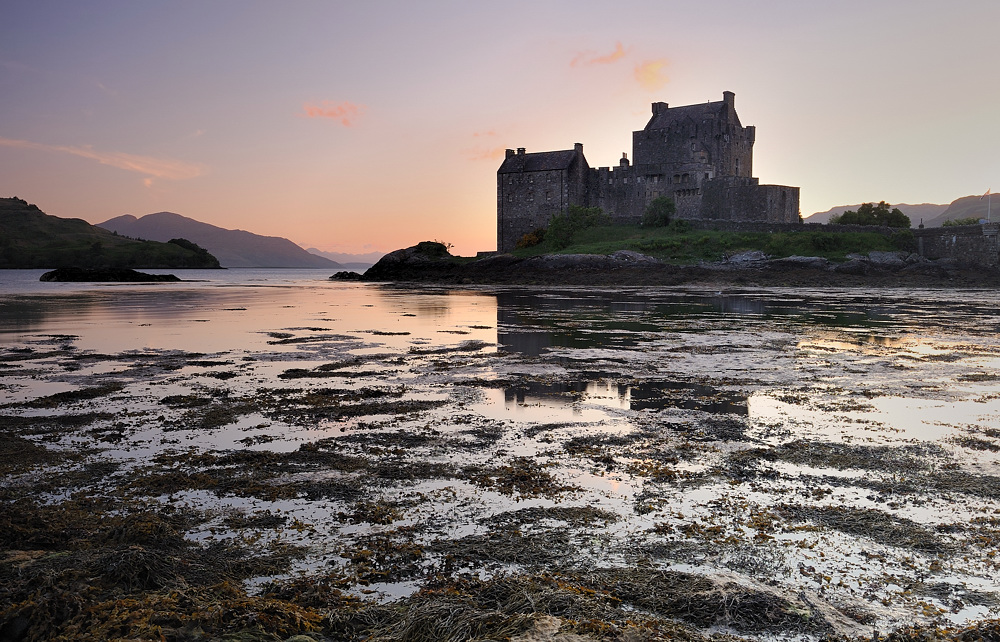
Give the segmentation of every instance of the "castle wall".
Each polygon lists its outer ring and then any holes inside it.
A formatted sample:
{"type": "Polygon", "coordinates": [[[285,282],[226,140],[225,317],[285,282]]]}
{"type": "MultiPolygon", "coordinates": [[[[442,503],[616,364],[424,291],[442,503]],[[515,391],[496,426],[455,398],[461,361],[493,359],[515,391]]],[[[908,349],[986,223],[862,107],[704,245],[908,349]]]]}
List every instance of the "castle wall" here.
{"type": "Polygon", "coordinates": [[[590,204],[602,208],[616,224],[639,224],[651,194],[658,192],[657,187],[665,184],[660,176],[645,176],[629,166],[620,166],[616,168],[600,168],[591,170],[592,179],[588,182],[592,190],[590,204]]]}
{"type": "Polygon", "coordinates": [[[994,267],[1000,265],[1000,224],[994,224],[955,226],[919,229],[913,230],[919,254],[929,259],[951,258],[961,263],[994,267]]]}
{"type": "Polygon", "coordinates": [[[570,193],[579,190],[570,190],[570,173],[560,170],[498,175],[497,182],[498,206],[498,250],[507,251],[514,248],[518,239],[526,233],[547,226],[551,216],[562,211],[570,202],[570,193]]]}
{"type": "Polygon", "coordinates": [[[799,188],[773,185],[759,185],[758,179],[741,177],[722,177],[705,182],[700,212],[698,218],[708,220],[736,220],[783,223],[799,223],[799,188]]]}

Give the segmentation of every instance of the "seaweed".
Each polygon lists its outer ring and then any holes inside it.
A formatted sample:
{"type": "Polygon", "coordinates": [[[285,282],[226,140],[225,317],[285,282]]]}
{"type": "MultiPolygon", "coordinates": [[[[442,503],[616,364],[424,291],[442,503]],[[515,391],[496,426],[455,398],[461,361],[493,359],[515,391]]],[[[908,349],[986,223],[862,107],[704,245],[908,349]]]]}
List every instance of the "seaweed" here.
{"type": "Polygon", "coordinates": [[[954,549],[953,545],[945,541],[936,533],[910,520],[893,516],[885,512],[874,509],[860,509],[847,506],[811,507],[784,504],[778,507],[778,512],[787,519],[813,522],[848,534],[871,539],[881,544],[909,549],[928,554],[942,554],[954,549]]]}
{"type": "Polygon", "coordinates": [[[124,384],[118,383],[107,383],[97,386],[87,387],[76,390],[57,393],[27,401],[20,405],[32,408],[54,408],[66,404],[105,397],[113,393],[120,391],[124,388],[124,384]]]}
{"type": "Polygon", "coordinates": [[[464,472],[476,485],[508,495],[516,495],[518,499],[542,496],[557,496],[576,487],[558,484],[552,474],[545,469],[549,466],[537,463],[534,459],[525,457],[515,457],[507,464],[489,468],[467,468],[464,472]]]}

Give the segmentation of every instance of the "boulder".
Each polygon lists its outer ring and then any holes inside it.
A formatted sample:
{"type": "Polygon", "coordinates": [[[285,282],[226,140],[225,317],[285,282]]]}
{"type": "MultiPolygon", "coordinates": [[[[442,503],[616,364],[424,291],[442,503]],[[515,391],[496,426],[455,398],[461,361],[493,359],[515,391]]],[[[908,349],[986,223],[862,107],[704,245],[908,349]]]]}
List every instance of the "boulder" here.
{"type": "Polygon", "coordinates": [[[767,264],[770,268],[785,269],[811,269],[824,270],[828,268],[830,264],[828,260],[821,257],[810,257],[793,255],[788,257],[768,261],[767,264]]]}
{"type": "Polygon", "coordinates": [[[769,257],[763,252],[758,250],[749,250],[731,255],[726,258],[724,262],[740,266],[745,266],[761,264],[768,260],[769,257]]]}

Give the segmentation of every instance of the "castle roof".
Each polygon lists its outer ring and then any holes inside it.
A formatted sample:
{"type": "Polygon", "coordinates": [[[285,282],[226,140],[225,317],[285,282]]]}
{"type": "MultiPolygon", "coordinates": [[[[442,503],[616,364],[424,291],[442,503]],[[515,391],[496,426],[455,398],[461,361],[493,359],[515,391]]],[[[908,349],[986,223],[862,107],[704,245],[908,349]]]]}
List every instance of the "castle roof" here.
{"type": "Polygon", "coordinates": [[[708,119],[716,119],[721,122],[730,122],[730,116],[734,125],[739,125],[739,120],[732,106],[732,102],[722,101],[711,102],[667,108],[664,103],[658,103],[664,107],[656,111],[644,129],[649,130],[667,129],[685,122],[693,122],[698,123],[708,119]]]}
{"type": "Polygon", "coordinates": [[[561,170],[568,169],[576,156],[576,150],[553,151],[530,153],[520,153],[508,156],[498,170],[498,174],[561,170]]]}

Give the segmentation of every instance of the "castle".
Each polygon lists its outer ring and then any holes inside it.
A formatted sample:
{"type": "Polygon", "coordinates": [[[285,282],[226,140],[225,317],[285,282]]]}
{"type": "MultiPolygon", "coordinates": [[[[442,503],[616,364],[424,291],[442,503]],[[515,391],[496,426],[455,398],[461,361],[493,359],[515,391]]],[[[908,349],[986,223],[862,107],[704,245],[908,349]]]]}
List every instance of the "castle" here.
{"type": "Polygon", "coordinates": [[[633,132],[633,164],[624,153],[618,167],[590,168],[583,154],[583,144],[577,143],[572,150],[529,153],[523,148],[506,150],[506,156],[497,173],[497,251],[510,252],[524,234],[546,227],[551,217],[572,205],[602,208],[617,223],[639,224],[650,201],[663,195],[674,199],[678,218],[692,220],[751,221],[782,223],[799,223],[799,187],[761,185],[752,175],[752,147],[755,140],[755,127],[743,127],[734,108],[734,93],[726,91],[722,101],[670,108],[665,102],[652,103],[652,116],[644,129],[633,132]]]}

